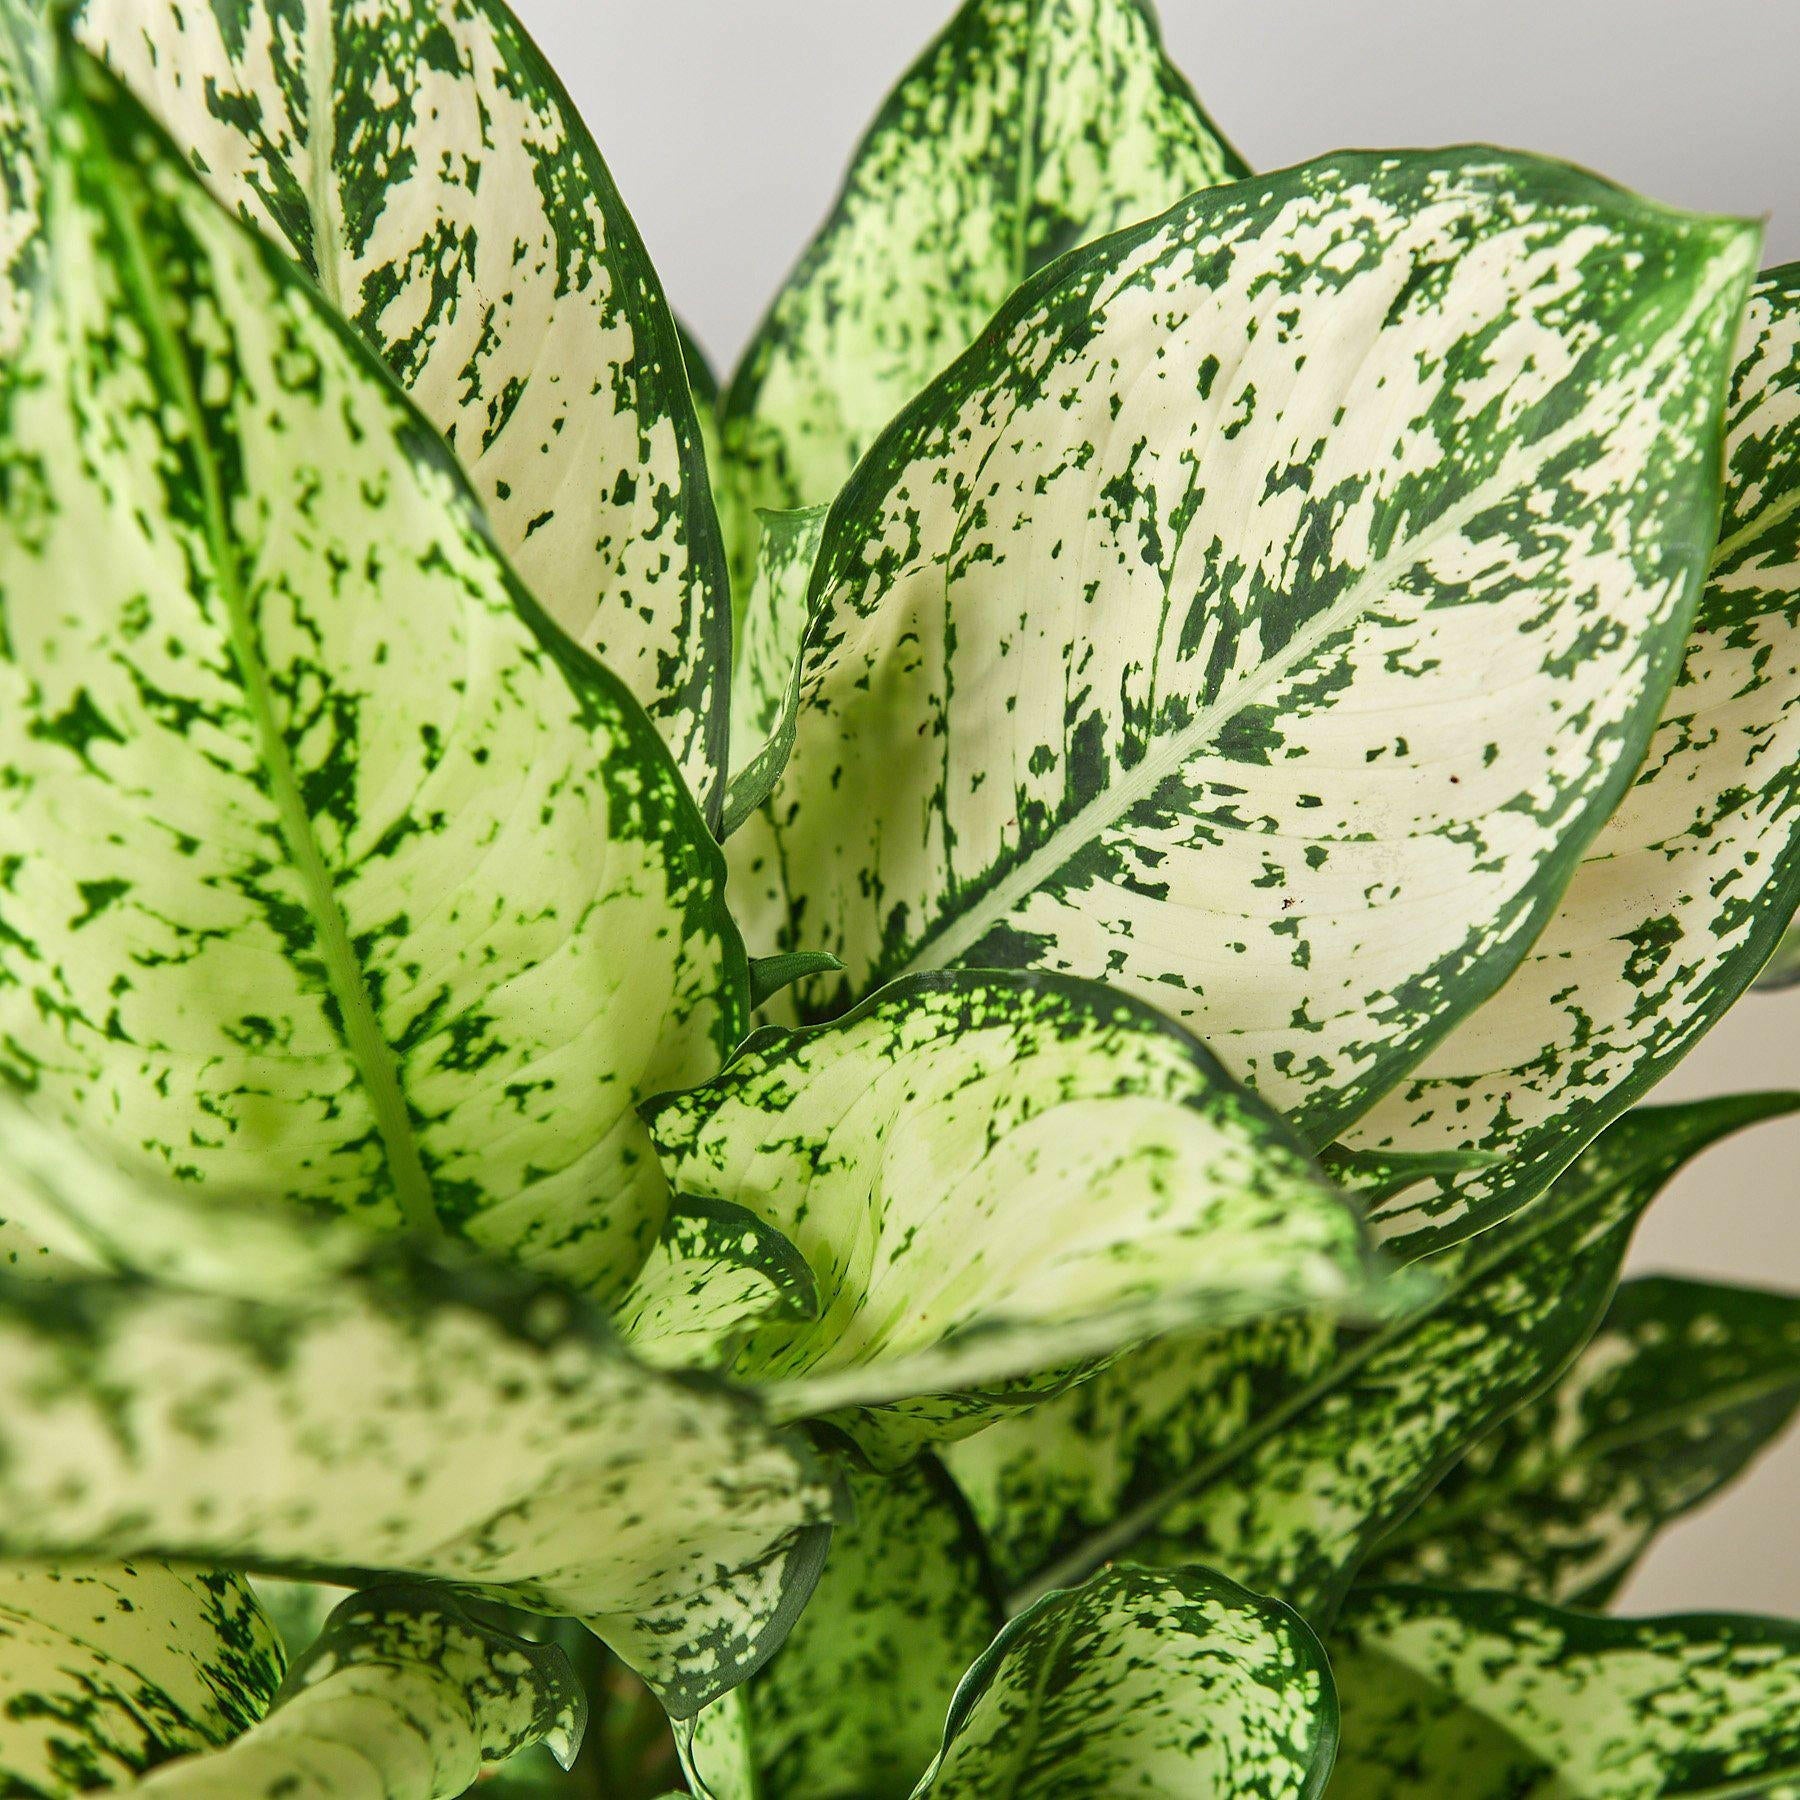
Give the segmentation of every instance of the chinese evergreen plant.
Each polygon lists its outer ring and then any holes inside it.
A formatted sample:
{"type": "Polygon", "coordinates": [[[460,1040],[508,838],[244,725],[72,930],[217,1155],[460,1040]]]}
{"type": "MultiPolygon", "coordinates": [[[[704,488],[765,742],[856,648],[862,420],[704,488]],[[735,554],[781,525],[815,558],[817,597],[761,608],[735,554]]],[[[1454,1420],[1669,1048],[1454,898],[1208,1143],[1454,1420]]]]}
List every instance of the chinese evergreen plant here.
{"type": "Polygon", "coordinates": [[[1636,1219],[1689,1158],[1800,1096],[1637,1105],[1768,965],[1800,898],[1800,269],[1760,274],[1754,225],[1667,211],[1565,166],[1488,148],[1335,155],[1268,177],[1248,170],[1168,63],[1143,0],[969,0],[881,110],[841,195],[720,396],[682,336],[586,126],[500,0],[0,0],[0,1247],[0,1793],[252,1797],[692,1792],[722,1800],[1305,1796],[1612,1799],[1800,1794],[1800,1627],[1744,1617],[1620,1618],[1606,1607],[1656,1532],[1740,1471],[1800,1405],[1800,1299],[1676,1279],[1618,1281],[1636,1219]]]}

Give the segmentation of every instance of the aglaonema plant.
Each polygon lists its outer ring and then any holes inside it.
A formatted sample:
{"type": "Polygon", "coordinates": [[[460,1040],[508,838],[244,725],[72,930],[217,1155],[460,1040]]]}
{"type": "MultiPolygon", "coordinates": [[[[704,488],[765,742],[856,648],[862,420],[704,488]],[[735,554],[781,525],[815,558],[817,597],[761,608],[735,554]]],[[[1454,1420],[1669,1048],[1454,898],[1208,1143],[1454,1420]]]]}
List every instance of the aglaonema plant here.
{"type": "Polygon", "coordinates": [[[1800,890],[1800,271],[1759,274],[1755,226],[1668,211],[1563,165],[1489,149],[1344,154],[1257,176],[1199,107],[1140,0],[969,0],[882,107],[833,210],[721,391],[675,320],[587,127],[499,0],[0,1],[0,1792],[433,1799],[465,1792],[780,1800],[1237,1796],[1774,1796],[1800,1785],[1800,1626],[1724,1615],[1625,1620],[1606,1610],[1656,1533],[1738,1474],[1800,1406],[1800,1300],[1702,1282],[1618,1279],[1638,1218],[1679,1169],[1726,1135],[1800,1107],[1783,1093],[1638,1105],[1774,959],[1800,890]]]}

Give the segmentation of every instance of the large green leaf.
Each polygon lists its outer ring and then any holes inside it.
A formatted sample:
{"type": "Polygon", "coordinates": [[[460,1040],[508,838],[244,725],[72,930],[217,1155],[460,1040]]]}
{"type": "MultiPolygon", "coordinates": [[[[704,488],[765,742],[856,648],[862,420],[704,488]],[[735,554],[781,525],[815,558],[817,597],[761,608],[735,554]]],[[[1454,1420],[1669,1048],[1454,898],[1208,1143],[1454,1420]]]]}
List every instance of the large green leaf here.
{"type": "Polygon", "coordinates": [[[1559,1603],[1595,1607],[1608,1601],[1660,1529],[1726,1485],[1791,1422],[1800,1406],[1800,1296],[1664,1278],[1647,1278],[1622,1286],[1601,1328],[1557,1385],[1480,1442],[1376,1553],[1367,1574],[1382,1583],[1426,1581],[1502,1589],[1559,1603]]]}
{"type": "Polygon", "coordinates": [[[126,1557],[150,1546],[169,1556],[347,1582],[372,1569],[455,1582],[536,1610],[583,1617],[681,1713],[700,1706],[767,1656],[816,1576],[835,1487],[803,1441],[771,1431],[748,1399],[700,1376],[664,1376],[632,1358],[579,1296],[503,1272],[447,1271],[391,1246],[360,1267],[334,1267],[282,1300],[210,1295],[105,1276],[47,1284],[0,1277],[0,1555],[126,1557]]]}
{"type": "Polygon", "coordinates": [[[149,1561],[130,1564],[0,1565],[0,1793],[46,1800],[103,1787],[131,1786],[136,1775],[174,1756],[218,1746],[257,1722],[275,1695],[284,1671],[280,1641],[247,1585],[234,1574],[177,1569],[149,1561]]]}
{"type": "Polygon", "coordinates": [[[786,880],[791,944],[836,952],[847,974],[810,991],[815,1016],[903,970],[952,965],[1046,966],[1114,980],[1180,1016],[1317,1142],[1342,1129],[1518,963],[1640,760],[1687,635],[1718,494],[1718,406],[1757,239],[1753,227],[1665,212],[1558,165],[1476,151],[1341,156],[1209,193],[1059,263],[1023,288],[973,349],[887,431],[832,508],[815,574],[794,754],[755,834],[786,880]]]}
{"type": "Polygon", "coordinates": [[[1784,1622],[1705,1615],[1624,1621],[1566,1613],[1509,1595],[1398,1587],[1358,1593],[1330,1641],[1342,1705],[1343,1743],[1331,1790],[1335,1800],[1554,1800],[1725,1800],[1729,1796],[1785,1800],[1800,1790],[1800,1627],[1784,1622]]]}
{"type": "MultiPolygon", "coordinates": [[[[1604,1313],[1638,1216],[1684,1162],[1735,1128],[1800,1109],[1800,1094],[1734,1097],[1634,1112],[1610,1128],[1563,1177],[1533,1212],[1436,1261],[1437,1296],[1370,1332],[1348,1337],[1327,1366],[1274,1401],[1263,1399],[1241,1431],[1183,1466],[1173,1467],[1113,1519],[1077,1537],[1022,1593],[1065,1584],[1119,1554],[1161,1564],[1205,1563],[1290,1601],[1316,1620],[1328,1618],[1362,1561],[1473,1444],[1545,1387],[1589,1339],[1604,1313]]],[[[1053,1432],[1044,1443],[1051,1492],[1065,1480],[1057,1465],[1082,1447],[1053,1432]]],[[[1009,1476],[1015,1485],[1031,1481],[1029,1419],[1020,1424],[1009,1476]]],[[[1136,1431],[1141,1418],[1121,1404],[1102,1419],[1136,1431]]],[[[1131,1364],[1125,1360],[1101,1379],[1128,1382],[1131,1364]]],[[[1146,1450],[1130,1444],[1112,1455],[1145,1458],[1146,1450]]],[[[1143,1422],[1157,1431],[1165,1414],[1149,1413],[1143,1422]]],[[[1202,1387],[1198,1405],[1214,1404],[1202,1387]]]]}
{"type": "Polygon", "coordinates": [[[78,27],[160,116],[218,194],[297,261],[391,368],[469,470],[499,544],[554,619],[620,676],[657,722],[696,794],[715,818],[724,772],[730,620],[722,547],[676,326],[643,245],[590,135],[557,78],[501,0],[85,0],[78,27]]]}
{"type": "Polygon", "coordinates": [[[390,1586],[354,1595],[335,1609],[318,1641],[293,1667],[274,1711],[219,1752],[170,1764],[141,1786],[141,1793],[164,1800],[451,1800],[469,1791],[482,1770],[535,1743],[547,1743],[565,1768],[572,1761],[585,1725],[588,1703],[565,1654],[553,1645],[531,1642],[477,1619],[442,1590],[390,1586]]]}
{"type": "Polygon", "coordinates": [[[1188,1034],[1126,996],[1068,978],[967,972],[896,983],[833,1026],[755,1034],[718,1078],[645,1109],[671,1182],[679,1192],[741,1205],[781,1232],[805,1257],[819,1286],[818,1316],[758,1328],[729,1367],[791,1416],[831,1413],[875,1459],[890,1465],[932,1437],[961,1435],[1025,1398],[1063,1385],[1073,1364],[1186,1325],[1359,1297],[1368,1277],[1359,1215],[1322,1180],[1283,1122],[1230,1080],[1188,1034]]]}
{"type": "Polygon", "coordinates": [[[274,1189],[353,1211],[369,1224],[434,1224],[611,1294],[630,1278],[659,1231],[665,1193],[632,1107],[639,1095],[706,1074],[742,1029],[744,953],[721,904],[721,859],[652,729],[622,686],[573,647],[511,580],[443,448],[293,266],[219,211],[138,107],[99,66],[70,50],[56,125],[55,307],[12,411],[0,488],[0,1067],[140,1167],[249,1196],[274,1189]]]}
{"type": "MultiPolygon", "coordinates": [[[[856,153],[837,204],[752,340],[727,396],[724,425],[729,478],[747,507],[781,509],[830,501],[888,419],[974,339],[991,314],[1027,275],[1066,250],[1160,212],[1190,192],[1246,172],[1163,53],[1153,12],[1145,0],[968,0],[890,95],[856,153]]],[[[748,577],[754,540],[732,546],[740,575],[748,577]]]]}
{"type": "Polygon", "coordinates": [[[1094,1378],[1013,1418],[1005,1418],[941,1453],[980,1523],[997,1578],[1010,1589],[1022,1588],[1055,1559],[1239,1442],[1261,1417],[1319,1373],[1331,1360],[1337,1331],[1329,1316],[1316,1312],[1275,1317],[1162,1340],[1127,1353],[1094,1378]]]}
{"type": "Polygon", "coordinates": [[[1353,1153],[1487,1151],[1489,1166],[1420,1185],[1376,1213],[1380,1231],[1413,1254],[1481,1228],[1534,1197],[1589,1139],[1662,1078],[1722,1016],[1767,962],[1800,897],[1800,264],[1759,281],[1743,327],[1729,401],[1724,525],[1683,665],[1634,786],[1592,843],[1550,924],[1508,983],[1464,1020],[1346,1139],[1353,1153]]]}
{"type": "Polygon", "coordinates": [[[718,1800],[756,1800],[760,1794],[788,1800],[907,1800],[920,1773],[937,1751],[959,1676],[990,1643],[1003,1621],[977,1530],[940,1466],[927,1456],[898,1476],[860,1475],[849,1482],[853,1522],[837,1528],[821,1584],[775,1658],[722,1706],[699,1715],[687,1753],[718,1800]]]}
{"type": "Polygon", "coordinates": [[[918,1800],[985,1800],[1004,1793],[1014,1800],[1186,1800],[1201,1794],[1276,1800],[1314,1800],[1325,1784],[1337,1738],[1337,1702],[1324,1653],[1305,1623],[1286,1609],[1205,1570],[1163,1572],[1122,1566],[1075,1590],[1050,1594],[1012,1622],[966,1676],[953,1702],[941,1753],[916,1790],[918,1800]]]}

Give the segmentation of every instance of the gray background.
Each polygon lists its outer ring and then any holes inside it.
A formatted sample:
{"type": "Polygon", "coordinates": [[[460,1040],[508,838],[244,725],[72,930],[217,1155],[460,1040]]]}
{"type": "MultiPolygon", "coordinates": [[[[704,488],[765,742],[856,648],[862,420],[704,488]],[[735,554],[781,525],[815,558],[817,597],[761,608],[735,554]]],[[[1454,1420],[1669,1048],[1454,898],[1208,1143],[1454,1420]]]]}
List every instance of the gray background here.
{"type": "MultiPolygon", "coordinates": [[[[1483,6],[1412,0],[1349,6],[1324,0],[1164,0],[1165,36],[1217,121],[1255,167],[1276,168],[1336,147],[1486,141],[1565,156],[1671,204],[1767,217],[1769,263],[1800,258],[1800,4],[1779,0],[1514,0],[1483,6]]],[[[676,306],[724,371],[832,198],[849,152],[892,81],[955,8],[940,0],[512,0],[583,108],[676,306]]],[[[1768,1126],[1709,1155],[1653,1211],[1634,1250],[1634,1266],[1788,1287],[1800,1286],[1800,1121],[1768,1126]]],[[[1800,1614],[1800,1435],[1793,1435],[1734,1489],[1663,1538],[1624,1596],[1628,1609],[1739,1608],[1800,1614]]],[[[1749,998],[1667,1084],[1666,1097],[1800,1083],[1800,989],[1791,995],[1749,998]]]]}

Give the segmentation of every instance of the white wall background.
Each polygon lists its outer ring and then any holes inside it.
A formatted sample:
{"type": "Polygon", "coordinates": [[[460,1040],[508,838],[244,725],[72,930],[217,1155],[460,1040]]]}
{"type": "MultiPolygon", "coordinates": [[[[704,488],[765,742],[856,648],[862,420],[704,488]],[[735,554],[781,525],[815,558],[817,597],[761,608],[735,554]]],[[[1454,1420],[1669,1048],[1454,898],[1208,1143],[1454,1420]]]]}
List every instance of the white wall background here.
{"type": "MultiPolygon", "coordinates": [[[[1767,218],[1769,263],[1800,258],[1800,5],[1783,0],[1521,0],[1483,6],[1416,0],[1347,5],[1326,0],[1162,0],[1166,39],[1217,120],[1254,167],[1277,168],[1333,148],[1485,141],[1565,156],[1671,204],[1767,218]]],[[[849,152],[892,81],[955,8],[949,0],[512,0],[585,111],[677,307],[725,372],[787,269],[829,205],[849,152]]],[[[1771,1126],[1711,1154],[1662,1200],[1639,1235],[1633,1266],[1797,1289],[1800,1274],[1800,1121],[1771,1126]]],[[[1665,1536],[1625,1595],[1633,1611],[1732,1608],[1800,1614],[1800,1434],[1794,1434],[1732,1491],[1665,1536]]],[[[1667,1097],[1800,1084],[1800,989],[1788,996],[1750,997],[1668,1084],[1667,1097]]]]}

